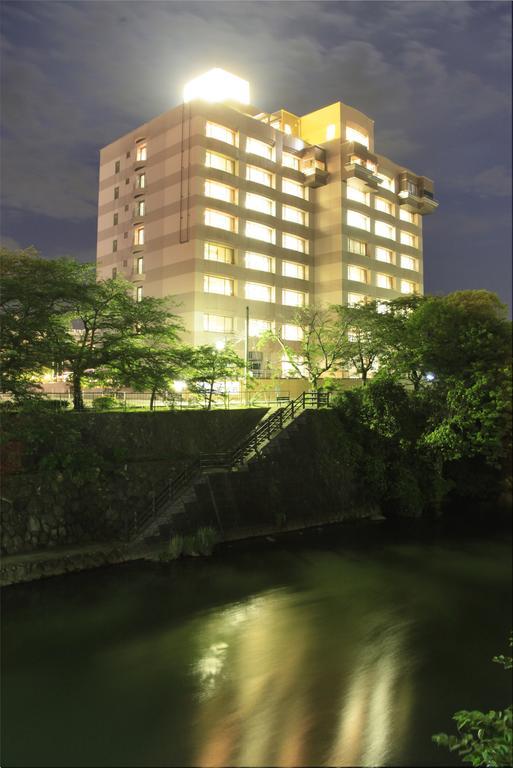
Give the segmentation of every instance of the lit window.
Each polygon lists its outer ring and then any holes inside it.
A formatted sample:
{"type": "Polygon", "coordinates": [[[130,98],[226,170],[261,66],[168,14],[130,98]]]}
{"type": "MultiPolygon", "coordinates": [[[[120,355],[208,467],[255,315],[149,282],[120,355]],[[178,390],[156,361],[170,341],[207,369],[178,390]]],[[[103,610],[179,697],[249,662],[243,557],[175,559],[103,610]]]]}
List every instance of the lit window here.
{"type": "Polygon", "coordinates": [[[416,237],[413,235],[409,233],[401,231],[400,236],[400,243],[404,245],[407,245],[411,247],[416,247],[416,237]]]}
{"type": "Polygon", "coordinates": [[[385,289],[393,289],[393,278],[387,274],[378,273],[376,276],[376,283],[377,287],[385,289]]]}
{"type": "Polygon", "coordinates": [[[303,280],[306,279],[306,270],[305,265],[299,263],[287,261],[282,261],[282,275],[286,277],[290,277],[299,279],[303,280]]]}
{"type": "Polygon", "coordinates": [[[292,324],[282,324],[282,339],[292,341],[299,341],[303,340],[304,336],[302,328],[296,325],[292,324]]]}
{"type": "Polygon", "coordinates": [[[297,197],[304,198],[305,194],[303,185],[288,179],[283,178],[282,181],[282,191],[287,194],[293,195],[297,197]]]}
{"type": "Polygon", "coordinates": [[[297,170],[299,170],[299,158],[287,152],[282,152],[282,164],[283,166],[297,170]]]}
{"type": "Polygon", "coordinates": [[[246,168],[246,179],[249,181],[271,187],[273,186],[273,175],[269,172],[255,166],[249,166],[249,164],[246,168]]]}
{"type": "Polygon", "coordinates": [[[300,374],[297,369],[297,368],[287,357],[283,357],[281,363],[282,377],[289,378],[300,378],[300,374]]]}
{"type": "Polygon", "coordinates": [[[282,247],[297,251],[303,253],[307,253],[306,241],[302,238],[289,234],[283,232],[282,237],[282,247]]]}
{"type": "Polygon", "coordinates": [[[273,260],[271,257],[261,254],[250,252],[246,252],[245,257],[245,264],[246,268],[258,270],[268,272],[273,272],[273,260]]]}
{"type": "Polygon", "coordinates": [[[112,250],[113,252],[117,252],[118,248],[118,242],[115,238],[112,243],[112,250]]]}
{"type": "Polygon", "coordinates": [[[232,264],[234,263],[234,252],[233,248],[210,242],[204,244],[204,259],[209,260],[232,264]]]}
{"type": "Polygon", "coordinates": [[[137,245],[144,245],[145,241],[145,228],[143,227],[137,227],[134,231],[134,244],[137,245]]]}
{"type": "Polygon", "coordinates": [[[229,186],[210,180],[205,180],[205,195],[217,199],[232,203],[235,203],[235,189],[229,186]]]}
{"type": "Polygon", "coordinates": [[[292,129],[290,125],[288,124],[284,124],[284,130],[285,134],[290,135],[292,134],[292,129]]]}
{"type": "Polygon", "coordinates": [[[347,225],[370,231],[370,218],[356,211],[348,210],[347,213],[347,225]]]}
{"type": "Polygon", "coordinates": [[[348,298],[347,303],[350,307],[359,305],[364,304],[366,300],[366,296],[361,294],[353,293],[348,293],[348,298]]]}
{"type": "Polygon", "coordinates": [[[417,270],[417,261],[415,258],[405,255],[401,255],[400,260],[400,265],[402,269],[417,270]]]}
{"type": "Polygon", "coordinates": [[[216,139],[235,146],[235,131],[228,128],[211,122],[207,122],[206,127],[206,135],[207,137],[216,139]]]}
{"type": "Polygon", "coordinates": [[[375,234],[383,237],[391,239],[395,239],[395,228],[387,223],[379,221],[375,221],[375,234]]]}
{"type": "Polygon", "coordinates": [[[214,210],[207,209],[205,212],[205,224],[209,226],[215,227],[234,232],[235,230],[235,223],[236,221],[234,217],[214,210]]]}
{"type": "Polygon", "coordinates": [[[225,333],[229,333],[233,332],[233,318],[231,317],[208,314],[203,314],[203,329],[208,332],[225,333]]]}
{"type": "Polygon", "coordinates": [[[260,156],[270,160],[274,159],[273,158],[273,147],[259,140],[252,138],[248,137],[246,143],[246,152],[260,156]]]}
{"type": "Polygon", "coordinates": [[[380,247],[375,247],[375,256],[376,260],[386,263],[393,263],[393,252],[388,249],[380,247]]]}
{"type": "Polygon", "coordinates": [[[115,187],[114,190],[114,199],[118,199],[119,197],[119,187],[115,187]]]}
{"type": "Polygon", "coordinates": [[[116,174],[120,172],[120,162],[119,160],[115,162],[115,171],[114,171],[116,174]]]}
{"type": "Polygon", "coordinates": [[[232,296],[234,293],[234,287],[232,279],[209,275],[204,275],[204,292],[232,296]]]}
{"type": "Polygon", "coordinates": [[[409,194],[416,196],[418,195],[418,185],[412,181],[408,180],[407,188],[409,194]]]}
{"type": "Polygon", "coordinates": [[[346,140],[359,143],[363,145],[368,149],[369,147],[369,138],[367,134],[363,132],[347,126],[346,129],[346,140]]]}
{"type": "Polygon", "coordinates": [[[147,147],[146,143],[142,143],[137,146],[136,155],[136,160],[139,161],[146,161],[147,159],[147,147]]]}
{"type": "Polygon", "coordinates": [[[275,243],[275,235],[276,233],[274,229],[266,226],[257,222],[247,221],[245,228],[245,235],[248,237],[264,241],[270,243],[275,243]]]}
{"type": "Polygon", "coordinates": [[[367,255],[367,244],[363,241],[357,240],[352,238],[348,238],[348,248],[349,252],[365,256],[367,255]]]}
{"type": "Polygon", "coordinates": [[[411,212],[406,210],[402,207],[400,207],[399,212],[399,216],[400,220],[413,224],[415,224],[416,223],[415,214],[411,213],[411,212]]]}
{"type": "Polygon", "coordinates": [[[267,302],[274,302],[274,287],[257,283],[246,282],[245,287],[245,298],[251,300],[267,302]]]}
{"type": "Polygon", "coordinates": [[[137,274],[143,274],[144,272],[144,258],[140,256],[137,260],[137,274]]]}
{"type": "Polygon", "coordinates": [[[248,192],[246,195],[246,208],[271,215],[275,215],[275,202],[269,198],[248,192]]]}
{"type": "Polygon", "coordinates": [[[348,279],[354,281],[365,283],[367,283],[367,271],[363,268],[349,264],[348,269],[348,279]]]}
{"type": "Polygon", "coordinates": [[[395,185],[393,179],[376,171],[376,175],[380,178],[379,186],[392,192],[395,192],[395,185]]]}
{"type": "Polygon", "coordinates": [[[369,205],[369,201],[370,197],[369,193],[365,193],[365,192],[356,187],[352,186],[348,183],[346,189],[346,195],[347,199],[355,201],[365,205],[369,205]]]}
{"type": "Polygon", "coordinates": [[[137,188],[142,189],[146,188],[146,175],[147,174],[143,173],[137,176],[137,188]]]}
{"type": "Polygon", "coordinates": [[[406,294],[411,294],[415,293],[416,287],[415,283],[405,280],[401,280],[400,287],[401,293],[406,294]]]}
{"type": "Polygon", "coordinates": [[[306,305],[306,293],[287,289],[283,289],[282,292],[282,304],[288,306],[298,307],[302,307],[306,305]]]}
{"type": "Polygon", "coordinates": [[[307,224],[306,223],[306,213],[302,210],[286,205],[282,205],[282,217],[284,221],[289,221],[303,225],[307,224]]]}
{"type": "Polygon", "coordinates": [[[272,321],[267,320],[253,319],[249,319],[249,325],[248,332],[250,337],[259,337],[264,333],[272,330],[272,321]]]}
{"type": "Polygon", "coordinates": [[[386,200],[379,197],[375,199],[375,209],[386,213],[392,215],[392,204],[386,200]]]}
{"type": "Polygon", "coordinates": [[[219,170],[232,174],[235,172],[235,161],[230,158],[220,154],[209,151],[206,152],[205,166],[219,170]]]}
{"type": "Polygon", "coordinates": [[[137,202],[137,214],[139,217],[145,215],[145,202],[146,201],[142,200],[137,202]]]}
{"type": "Polygon", "coordinates": [[[326,128],[326,140],[329,141],[335,139],[336,135],[336,125],[334,124],[328,124],[326,128]]]}
{"type": "Polygon", "coordinates": [[[141,286],[137,286],[136,291],[136,298],[137,302],[141,302],[143,298],[143,287],[141,286]]]}

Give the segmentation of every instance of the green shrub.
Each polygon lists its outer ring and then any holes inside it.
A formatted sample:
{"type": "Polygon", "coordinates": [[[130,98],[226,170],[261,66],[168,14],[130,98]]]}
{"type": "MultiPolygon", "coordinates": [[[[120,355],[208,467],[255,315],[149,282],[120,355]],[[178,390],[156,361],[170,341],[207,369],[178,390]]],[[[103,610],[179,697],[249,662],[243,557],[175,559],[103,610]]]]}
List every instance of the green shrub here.
{"type": "Polygon", "coordinates": [[[168,548],[168,553],[169,559],[174,560],[179,558],[182,554],[184,550],[184,538],[178,534],[171,537],[168,548]]]}
{"type": "Polygon", "coordinates": [[[213,527],[201,527],[196,533],[193,538],[196,552],[204,556],[208,556],[212,554],[215,546],[219,539],[218,533],[213,527]]]}
{"type": "Polygon", "coordinates": [[[119,407],[119,402],[115,397],[111,396],[101,396],[94,399],[92,406],[94,410],[110,410],[115,409],[119,407]]]}

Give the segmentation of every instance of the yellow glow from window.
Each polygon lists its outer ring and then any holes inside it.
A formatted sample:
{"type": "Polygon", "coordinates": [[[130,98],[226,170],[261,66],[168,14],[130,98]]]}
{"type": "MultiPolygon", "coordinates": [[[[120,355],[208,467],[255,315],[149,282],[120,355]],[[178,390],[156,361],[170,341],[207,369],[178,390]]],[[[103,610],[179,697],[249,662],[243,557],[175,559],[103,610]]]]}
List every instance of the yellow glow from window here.
{"type": "Polygon", "coordinates": [[[336,136],[336,125],[334,124],[329,124],[326,128],[326,140],[331,140],[335,138],[336,136]]]}
{"type": "Polygon", "coordinates": [[[250,337],[259,337],[264,333],[272,330],[272,322],[268,320],[250,319],[248,332],[250,337]]]}
{"type": "Polygon", "coordinates": [[[195,99],[200,99],[210,102],[234,101],[243,104],[250,104],[250,95],[249,82],[220,68],[214,68],[187,83],[184,87],[183,92],[183,98],[186,103],[195,99]]]}

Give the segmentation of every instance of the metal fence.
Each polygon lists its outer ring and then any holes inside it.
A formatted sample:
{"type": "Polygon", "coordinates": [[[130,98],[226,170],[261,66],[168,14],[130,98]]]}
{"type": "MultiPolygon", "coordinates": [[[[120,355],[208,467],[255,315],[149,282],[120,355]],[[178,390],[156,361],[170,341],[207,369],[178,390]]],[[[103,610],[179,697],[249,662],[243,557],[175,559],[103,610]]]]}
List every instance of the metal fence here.
{"type": "MultiPolygon", "coordinates": [[[[85,390],[83,394],[83,399],[86,409],[103,410],[150,410],[151,392],[134,393],[130,392],[89,391],[85,390]]],[[[211,408],[216,409],[230,409],[252,407],[264,407],[281,406],[290,401],[291,395],[289,391],[278,390],[266,392],[214,393],[211,408]]],[[[194,409],[201,410],[205,408],[205,402],[204,397],[186,392],[182,394],[169,393],[165,396],[159,395],[154,399],[154,410],[185,410],[194,409]]],[[[73,398],[72,393],[68,391],[61,392],[48,392],[43,395],[44,399],[52,401],[67,401],[72,408],[73,398]]],[[[0,402],[11,399],[8,395],[0,394],[0,402]]]]}

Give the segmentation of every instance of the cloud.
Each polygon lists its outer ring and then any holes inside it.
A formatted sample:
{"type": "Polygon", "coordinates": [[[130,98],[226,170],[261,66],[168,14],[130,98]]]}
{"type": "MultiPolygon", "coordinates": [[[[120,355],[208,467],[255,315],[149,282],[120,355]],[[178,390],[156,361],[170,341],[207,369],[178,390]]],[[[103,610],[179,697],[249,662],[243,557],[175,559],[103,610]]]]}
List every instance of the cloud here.
{"type": "Polygon", "coordinates": [[[501,165],[497,165],[479,172],[473,179],[472,184],[479,197],[511,197],[512,193],[512,181],[511,170],[501,165]]]}

